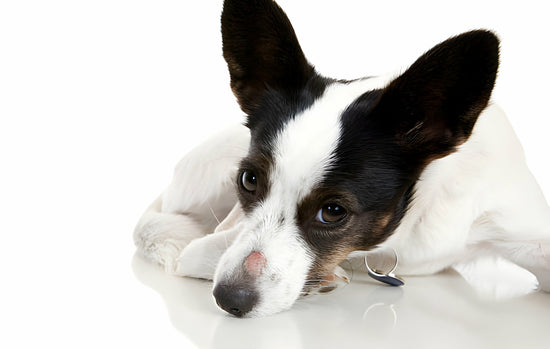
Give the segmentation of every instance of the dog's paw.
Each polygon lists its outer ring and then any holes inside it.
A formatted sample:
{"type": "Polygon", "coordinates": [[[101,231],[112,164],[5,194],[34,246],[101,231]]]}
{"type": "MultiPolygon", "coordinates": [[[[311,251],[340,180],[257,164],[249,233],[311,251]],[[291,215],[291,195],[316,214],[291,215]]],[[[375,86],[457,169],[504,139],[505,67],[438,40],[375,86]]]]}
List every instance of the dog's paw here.
{"type": "Polygon", "coordinates": [[[222,234],[212,234],[201,238],[194,240],[185,247],[181,252],[176,261],[175,275],[212,280],[218,263],[221,257],[229,245],[222,234]]]}
{"type": "Polygon", "coordinates": [[[212,234],[191,241],[181,252],[176,262],[176,275],[212,280],[214,276],[217,265],[222,256],[241,230],[240,225],[242,214],[239,204],[237,204],[226,218],[216,229],[212,234]]]}
{"type": "Polygon", "coordinates": [[[206,238],[201,238],[193,241],[182,250],[176,261],[175,275],[212,280],[219,259],[215,258],[212,258],[212,250],[209,245],[202,240],[206,238]]]}
{"type": "Polygon", "coordinates": [[[161,265],[167,274],[174,274],[177,263],[177,259],[182,249],[182,247],[178,240],[167,239],[160,242],[161,241],[156,241],[144,243],[138,245],[138,251],[146,258],[161,265]]]}
{"type": "Polygon", "coordinates": [[[528,268],[537,278],[538,282],[538,289],[542,291],[550,293],[550,252],[549,254],[550,247],[550,243],[540,243],[539,246],[540,255],[542,256],[542,260],[536,267],[528,268]]]}
{"type": "Polygon", "coordinates": [[[550,293],[550,270],[546,269],[541,269],[535,268],[530,270],[537,277],[538,283],[538,289],[542,291],[550,293]]]}

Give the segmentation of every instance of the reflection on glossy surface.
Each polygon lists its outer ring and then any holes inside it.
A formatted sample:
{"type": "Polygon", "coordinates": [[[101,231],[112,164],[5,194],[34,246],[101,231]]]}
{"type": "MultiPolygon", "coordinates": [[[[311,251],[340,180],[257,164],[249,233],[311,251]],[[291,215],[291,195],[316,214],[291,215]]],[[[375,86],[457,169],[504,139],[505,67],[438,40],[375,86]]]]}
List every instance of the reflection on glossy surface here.
{"type": "Polygon", "coordinates": [[[393,287],[379,286],[370,292],[368,296],[369,302],[371,305],[367,307],[362,317],[362,321],[369,330],[379,334],[389,334],[395,329],[398,320],[397,313],[395,309],[395,304],[403,297],[403,289],[393,287]]]}
{"type": "Polygon", "coordinates": [[[165,275],[163,270],[135,255],[133,262],[134,272],[140,281],[159,292],[165,301],[172,324],[199,348],[311,348],[344,347],[349,344],[375,348],[401,347],[490,348],[510,348],[517,347],[546,348],[550,340],[550,293],[532,292],[535,280],[520,270],[501,263],[475,264],[462,267],[459,272],[451,271],[427,277],[407,277],[405,286],[401,288],[381,285],[363,273],[356,271],[350,284],[329,294],[300,299],[291,310],[265,318],[253,319],[237,319],[218,309],[211,294],[211,282],[165,275]],[[469,284],[483,279],[482,287],[478,289],[469,284]]]}

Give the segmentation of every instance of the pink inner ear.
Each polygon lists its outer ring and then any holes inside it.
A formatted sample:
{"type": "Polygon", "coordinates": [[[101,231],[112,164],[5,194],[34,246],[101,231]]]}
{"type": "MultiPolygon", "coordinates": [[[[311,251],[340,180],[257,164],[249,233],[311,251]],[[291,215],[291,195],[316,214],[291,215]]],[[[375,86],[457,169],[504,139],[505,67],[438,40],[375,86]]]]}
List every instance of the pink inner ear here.
{"type": "Polygon", "coordinates": [[[265,257],[262,253],[258,252],[252,252],[246,259],[245,263],[246,267],[246,270],[253,276],[259,276],[261,273],[267,262],[266,258],[265,257]]]}

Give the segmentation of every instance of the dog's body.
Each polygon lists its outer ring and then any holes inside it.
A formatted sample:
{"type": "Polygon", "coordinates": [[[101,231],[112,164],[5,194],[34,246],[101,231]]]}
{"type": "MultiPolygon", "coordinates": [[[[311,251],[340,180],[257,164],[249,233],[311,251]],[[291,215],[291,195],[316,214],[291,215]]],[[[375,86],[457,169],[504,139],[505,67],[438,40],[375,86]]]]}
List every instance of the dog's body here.
{"type": "Polygon", "coordinates": [[[550,290],[550,209],[526,165],[520,145],[503,112],[489,102],[498,64],[498,40],[489,32],[475,31],[450,39],[425,54],[401,76],[341,81],[320,77],[305,60],[288,20],[280,8],[271,1],[226,1],[222,18],[225,57],[231,74],[233,90],[243,110],[249,115],[247,126],[238,125],[214,137],[188,154],[177,167],[172,183],[142,217],[135,231],[135,243],[146,256],[163,265],[169,273],[215,280],[214,294],[220,307],[237,316],[271,314],[290,307],[299,296],[333,283],[343,272],[337,265],[352,252],[390,245],[398,252],[400,262],[397,272],[404,275],[433,273],[483,254],[498,254],[535,273],[543,290],[550,290]]]}

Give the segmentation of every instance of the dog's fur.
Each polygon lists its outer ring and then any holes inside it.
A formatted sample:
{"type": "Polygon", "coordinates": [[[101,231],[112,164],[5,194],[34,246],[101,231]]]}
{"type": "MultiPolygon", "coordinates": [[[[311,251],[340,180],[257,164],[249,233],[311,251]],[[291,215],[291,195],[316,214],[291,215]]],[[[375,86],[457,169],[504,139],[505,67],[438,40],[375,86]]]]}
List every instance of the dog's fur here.
{"type": "Polygon", "coordinates": [[[348,82],[319,76],[303,55],[290,22],[282,10],[271,0],[226,0],[222,16],[223,51],[229,68],[232,89],[248,119],[246,126],[237,125],[193,150],[178,164],[172,183],[142,216],[134,235],[139,250],[174,274],[214,280],[214,294],[220,307],[237,316],[261,316],[288,309],[300,296],[333,284],[343,274],[338,264],[352,252],[390,245],[400,254],[399,274],[435,273],[456,263],[484,254],[499,254],[536,274],[541,288],[550,291],[550,209],[526,165],[520,145],[503,112],[489,101],[498,69],[499,41],[493,33],[481,30],[464,33],[435,46],[398,77],[364,78],[348,82]]]}

